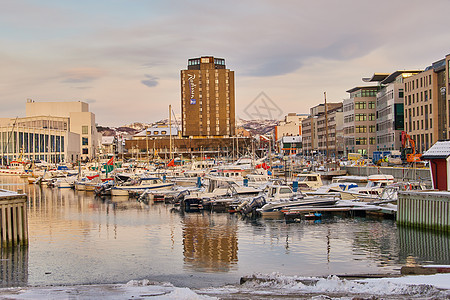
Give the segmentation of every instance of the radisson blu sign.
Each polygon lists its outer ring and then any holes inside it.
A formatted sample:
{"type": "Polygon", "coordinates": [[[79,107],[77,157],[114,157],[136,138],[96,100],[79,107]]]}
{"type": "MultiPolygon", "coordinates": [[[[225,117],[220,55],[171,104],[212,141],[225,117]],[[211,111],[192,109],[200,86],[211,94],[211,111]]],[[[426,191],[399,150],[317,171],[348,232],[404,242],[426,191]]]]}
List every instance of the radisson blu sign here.
{"type": "Polygon", "coordinates": [[[194,94],[195,88],[196,86],[194,82],[195,76],[195,74],[188,74],[188,79],[190,94],[190,103],[191,105],[195,105],[196,103],[196,99],[194,98],[194,94]]]}

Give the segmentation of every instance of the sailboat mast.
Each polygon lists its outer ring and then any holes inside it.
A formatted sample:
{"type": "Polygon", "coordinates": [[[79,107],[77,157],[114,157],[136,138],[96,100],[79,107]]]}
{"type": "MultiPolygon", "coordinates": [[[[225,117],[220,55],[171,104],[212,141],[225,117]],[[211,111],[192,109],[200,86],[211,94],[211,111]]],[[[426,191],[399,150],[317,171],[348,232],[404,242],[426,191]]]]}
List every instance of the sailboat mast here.
{"type": "Polygon", "coordinates": [[[169,154],[170,152],[169,157],[171,161],[173,159],[172,155],[173,157],[172,150],[172,134],[171,117],[171,105],[169,105],[169,154]]]}

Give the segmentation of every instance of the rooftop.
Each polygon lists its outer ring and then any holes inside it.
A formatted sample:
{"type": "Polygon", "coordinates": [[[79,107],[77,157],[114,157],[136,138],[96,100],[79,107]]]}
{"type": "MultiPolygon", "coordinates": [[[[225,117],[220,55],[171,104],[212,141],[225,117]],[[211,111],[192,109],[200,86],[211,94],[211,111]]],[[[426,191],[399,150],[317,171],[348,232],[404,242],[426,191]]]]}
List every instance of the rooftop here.
{"type": "Polygon", "coordinates": [[[447,141],[438,141],[422,155],[421,159],[423,160],[436,159],[447,159],[450,155],[450,140],[445,140],[447,141]]]}

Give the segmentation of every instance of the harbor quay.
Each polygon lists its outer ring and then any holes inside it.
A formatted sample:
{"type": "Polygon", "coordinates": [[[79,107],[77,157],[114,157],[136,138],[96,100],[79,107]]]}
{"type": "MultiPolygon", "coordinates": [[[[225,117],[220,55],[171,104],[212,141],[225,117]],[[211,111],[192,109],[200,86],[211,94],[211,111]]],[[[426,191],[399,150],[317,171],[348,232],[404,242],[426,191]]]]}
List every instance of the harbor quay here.
{"type": "Polygon", "coordinates": [[[377,174],[381,174],[392,175],[397,181],[400,180],[423,181],[425,182],[428,181],[431,185],[431,176],[429,168],[398,167],[390,167],[368,166],[342,166],[341,169],[345,170],[348,175],[363,176],[367,176],[377,174]]]}

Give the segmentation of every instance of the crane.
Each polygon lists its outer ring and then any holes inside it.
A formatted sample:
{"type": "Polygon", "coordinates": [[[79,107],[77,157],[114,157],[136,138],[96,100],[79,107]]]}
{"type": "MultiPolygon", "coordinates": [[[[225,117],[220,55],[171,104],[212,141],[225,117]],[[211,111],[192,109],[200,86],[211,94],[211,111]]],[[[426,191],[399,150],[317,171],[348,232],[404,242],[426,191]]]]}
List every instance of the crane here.
{"type": "Polygon", "coordinates": [[[403,131],[401,132],[402,152],[402,160],[407,162],[408,163],[420,162],[422,154],[416,152],[415,142],[410,136],[407,132],[403,131]],[[409,143],[409,145],[407,148],[407,143],[409,143]]]}

